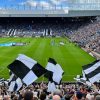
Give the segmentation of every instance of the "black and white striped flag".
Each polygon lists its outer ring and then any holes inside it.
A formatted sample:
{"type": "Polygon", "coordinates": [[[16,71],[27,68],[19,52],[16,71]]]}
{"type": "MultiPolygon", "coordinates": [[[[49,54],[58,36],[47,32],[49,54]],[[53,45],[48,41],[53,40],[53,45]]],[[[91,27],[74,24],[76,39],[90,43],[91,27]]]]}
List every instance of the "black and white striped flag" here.
{"type": "Polygon", "coordinates": [[[45,73],[46,73],[46,69],[42,67],[39,63],[36,63],[38,62],[34,60],[29,57],[26,56],[22,54],[19,54],[19,55],[14,62],[12,62],[9,66],[8,64],[8,69],[10,69],[13,73],[15,75],[21,79],[21,81],[27,85],[30,85],[32,83],[45,73]]]}
{"type": "Polygon", "coordinates": [[[78,75],[73,79],[75,80],[80,83],[81,83],[90,87],[91,86],[92,86],[91,82],[89,82],[85,76],[84,77],[83,70],[82,73],[83,75],[82,76],[78,75]]]}
{"type": "Polygon", "coordinates": [[[100,60],[97,60],[87,65],[83,66],[83,71],[85,76],[88,80],[89,81],[92,83],[100,81],[100,60]]]}
{"type": "Polygon", "coordinates": [[[8,84],[9,88],[8,91],[13,92],[13,91],[17,91],[21,88],[23,83],[22,83],[21,79],[16,76],[12,73],[9,79],[9,83],[8,84]]]}
{"type": "Polygon", "coordinates": [[[53,58],[49,58],[46,68],[48,70],[46,74],[50,74],[48,75],[50,80],[58,84],[61,82],[62,76],[64,72],[60,65],[58,64],[57,63],[53,58]]]}
{"type": "Polygon", "coordinates": [[[64,72],[63,70],[59,64],[57,64],[57,62],[53,58],[49,58],[46,68],[47,70],[46,74],[43,76],[49,79],[49,82],[48,82],[48,89],[47,90],[48,92],[54,92],[56,90],[56,84],[60,84],[61,81],[62,80],[62,76],[64,72]],[[55,83],[57,83],[55,84],[55,83]]]}

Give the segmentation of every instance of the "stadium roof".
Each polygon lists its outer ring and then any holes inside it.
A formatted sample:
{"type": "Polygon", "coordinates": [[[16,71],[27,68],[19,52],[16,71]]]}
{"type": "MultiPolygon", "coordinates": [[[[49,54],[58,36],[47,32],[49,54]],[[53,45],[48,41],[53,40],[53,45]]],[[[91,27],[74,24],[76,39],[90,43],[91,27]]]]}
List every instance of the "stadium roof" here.
{"type": "Polygon", "coordinates": [[[82,16],[96,16],[100,15],[100,0],[0,0],[0,17],[65,17],[82,16]]]}
{"type": "Polygon", "coordinates": [[[100,10],[100,0],[0,0],[0,9],[18,9],[16,10],[20,9],[18,10],[27,9],[37,9],[35,8],[40,9],[58,9],[65,8],[63,9],[67,8],[73,10],[71,9],[75,9],[78,10],[76,9],[83,10],[85,9],[92,10],[90,9],[95,10],[100,10]]]}

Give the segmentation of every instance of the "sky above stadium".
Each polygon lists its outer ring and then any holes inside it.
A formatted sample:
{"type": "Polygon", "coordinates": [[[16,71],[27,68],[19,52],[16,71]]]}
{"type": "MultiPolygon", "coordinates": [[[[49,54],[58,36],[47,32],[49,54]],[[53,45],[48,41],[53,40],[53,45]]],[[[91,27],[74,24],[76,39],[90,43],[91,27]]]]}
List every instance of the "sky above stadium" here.
{"type": "MultiPolygon", "coordinates": [[[[28,7],[34,8],[37,7],[41,9],[41,7],[46,9],[50,8],[50,9],[55,7],[55,4],[57,9],[58,7],[58,9],[62,7],[62,6],[68,8],[72,7],[77,3],[98,3],[99,2],[100,4],[100,0],[0,0],[0,9],[11,8],[12,9],[13,8],[17,9],[16,8],[20,9],[18,8],[23,9],[23,7],[29,8],[28,7]],[[74,5],[71,5],[72,3],[74,5]],[[71,4],[69,4],[70,2],[71,4]]],[[[79,4],[77,7],[78,7],[81,5],[79,4]]]]}
{"type": "Polygon", "coordinates": [[[68,6],[66,5],[68,1],[69,0],[0,0],[0,8],[4,7],[5,5],[8,6],[12,6],[17,5],[24,6],[22,5],[34,7],[37,6],[41,6],[45,8],[49,7],[50,6],[51,7],[55,5],[60,6],[60,5],[64,6],[68,6]]]}

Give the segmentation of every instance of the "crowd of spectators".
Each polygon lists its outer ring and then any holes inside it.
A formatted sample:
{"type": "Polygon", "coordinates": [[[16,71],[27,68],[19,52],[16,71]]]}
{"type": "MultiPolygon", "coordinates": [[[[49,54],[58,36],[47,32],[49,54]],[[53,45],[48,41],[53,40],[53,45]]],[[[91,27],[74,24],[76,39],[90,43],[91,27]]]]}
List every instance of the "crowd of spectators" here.
{"type": "Polygon", "coordinates": [[[73,19],[74,20],[62,18],[58,19],[60,18],[51,19],[53,18],[49,19],[51,18],[47,19],[49,18],[45,19],[33,19],[26,21],[24,19],[20,19],[23,21],[18,21],[18,19],[16,19],[16,20],[12,18],[13,19],[2,19],[6,21],[1,22],[2,18],[0,21],[0,36],[42,36],[40,35],[49,36],[49,35],[56,36],[61,36],[72,33],[72,31],[74,31],[78,29],[81,25],[84,21],[85,24],[84,20],[82,23],[78,18],[77,20],[73,19]],[[42,21],[39,21],[40,20],[42,21]]]}
{"type": "Polygon", "coordinates": [[[93,22],[86,24],[88,25],[82,26],[77,30],[73,33],[75,34],[70,34],[69,37],[71,40],[72,41],[77,43],[81,46],[87,48],[100,54],[100,21],[96,21],[98,20],[94,21],[95,22],[91,21],[93,22]]]}
{"type": "Polygon", "coordinates": [[[41,82],[43,83],[34,83],[31,85],[27,87],[26,88],[23,84],[23,86],[19,91],[11,92],[10,92],[6,89],[8,89],[7,85],[3,84],[0,87],[0,100],[100,100],[100,95],[98,91],[100,91],[100,83],[95,83],[94,86],[95,87],[97,88],[89,87],[87,86],[82,84],[76,83],[63,83],[59,85],[56,85],[56,87],[57,89],[53,92],[52,93],[47,91],[48,87],[47,88],[47,83],[41,82]]]}
{"type": "Polygon", "coordinates": [[[3,37],[7,36],[16,37],[28,37],[45,36],[67,36],[72,42],[76,42],[79,45],[85,48],[87,48],[100,54],[100,20],[97,20],[95,17],[95,20],[90,18],[89,19],[85,18],[81,19],[78,18],[74,19],[60,18],[62,19],[57,18],[59,19],[55,18],[57,19],[40,19],[42,21],[38,21],[39,19],[36,19],[36,21],[32,19],[29,21],[24,21],[18,22],[15,20],[14,20],[15,22],[12,22],[11,19],[7,22],[0,23],[0,36],[3,37]]]}

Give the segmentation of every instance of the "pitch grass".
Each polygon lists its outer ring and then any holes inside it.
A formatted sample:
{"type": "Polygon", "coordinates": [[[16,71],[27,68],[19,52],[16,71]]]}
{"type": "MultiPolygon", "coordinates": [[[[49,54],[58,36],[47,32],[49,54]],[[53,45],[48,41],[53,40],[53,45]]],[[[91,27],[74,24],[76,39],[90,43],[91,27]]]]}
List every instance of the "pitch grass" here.
{"type": "MultiPolygon", "coordinates": [[[[62,67],[64,71],[65,72],[62,80],[65,81],[73,81],[73,79],[77,74],[81,74],[82,67],[81,66],[88,64],[95,60],[96,59],[92,57],[87,53],[80,48],[81,47],[75,46],[75,44],[74,43],[70,43],[67,38],[0,38],[0,43],[15,42],[24,42],[28,44],[25,46],[20,46],[4,47],[0,47],[0,77],[2,77],[6,79],[9,78],[9,72],[7,68],[7,67],[11,62],[15,60],[15,59],[18,55],[19,54],[24,54],[38,61],[41,65],[45,67],[47,63],[49,57],[51,57],[55,59],[62,67]],[[59,42],[62,41],[66,44],[64,46],[60,45],[59,42]]],[[[46,81],[46,79],[42,76],[36,81],[46,81]]]]}

